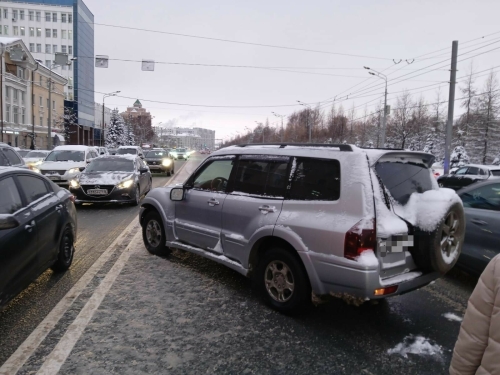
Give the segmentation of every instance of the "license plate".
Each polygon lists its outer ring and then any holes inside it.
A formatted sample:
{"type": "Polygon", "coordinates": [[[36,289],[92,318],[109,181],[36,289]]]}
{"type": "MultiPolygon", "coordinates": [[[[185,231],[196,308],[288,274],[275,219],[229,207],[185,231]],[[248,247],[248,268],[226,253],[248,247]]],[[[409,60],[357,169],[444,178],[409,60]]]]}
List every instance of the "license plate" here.
{"type": "Polygon", "coordinates": [[[88,191],[87,189],[87,194],[96,195],[107,195],[108,193],[109,192],[105,189],[89,189],[88,191]]]}
{"type": "Polygon", "coordinates": [[[48,176],[49,179],[54,180],[60,180],[60,177],[58,176],[48,176]]]}

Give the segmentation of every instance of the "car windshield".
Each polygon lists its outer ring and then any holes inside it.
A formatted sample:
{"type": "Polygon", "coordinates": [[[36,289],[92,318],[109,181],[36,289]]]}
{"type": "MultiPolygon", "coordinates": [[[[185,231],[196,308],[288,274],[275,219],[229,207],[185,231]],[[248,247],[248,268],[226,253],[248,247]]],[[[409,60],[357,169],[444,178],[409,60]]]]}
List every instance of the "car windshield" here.
{"type": "Polygon", "coordinates": [[[156,158],[167,157],[168,155],[168,153],[164,151],[150,151],[146,153],[146,158],[156,158]]]}
{"type": "Polygon", "coordinates": [[[85,153],[84,151],[64,150],[53,150],[47,157],[45,161],[61,162],[68,161],[80,162],[84,161],[85,153]]]}
{"type": "Polygon", "coordinates": [[[137,150],[134,148],[122,148],[117,150],[116,154],[123,155],[125,155],[130,154],[135,155],[137,154],[137,150]]]}
{"type": "Polygon", "coordinates": [[[182,148],[178,149],[177,148],[176,152],[186,152],[186,149],[182,148]]]}
{"type": "Polygon", "coordinates": [[[104,159],[100,158],[94,160],[86,167],[85,172],[134,172],[134,164],[132,160],[122,159],[104,159]]]}
{"type": "Polygon", "coordinates": [[[498,170],[491,170],[492,175],[495,176],[499,176],[500,178],[500,169],[498,170]]]}
{"type": "Polygon", "coordinates": [[[26,157],[26,155],[30,153],[30,150],[20,150],[16,152],[22,157],[26,157]]]}
{"type": "Polygon", "coordinates": [[[48,152],[40,151],[31,151],[24,157],[29,158],[45,158],[47,156],[48,152]]]}
{"type": "Polygon", "coordinates": [[[403,205],[407,203],[413,192],[422,193],[433,188],[430,171],[426,166],[412,163],[388,162],[379,162],[375,167],[377,174],[382,182],[396,201],[403,205]]]}

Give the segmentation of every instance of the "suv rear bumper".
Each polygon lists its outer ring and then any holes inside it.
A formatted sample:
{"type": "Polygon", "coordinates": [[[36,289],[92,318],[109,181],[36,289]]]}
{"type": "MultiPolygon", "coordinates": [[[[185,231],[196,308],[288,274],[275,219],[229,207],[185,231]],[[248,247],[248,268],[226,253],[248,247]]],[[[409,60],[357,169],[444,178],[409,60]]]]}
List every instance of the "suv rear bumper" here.
{"type": "Polygon", "coordinates": [[[422,287],[430,283],[440,277],[440,274],[436,272],[415,274],[415,277],[405,280],[400,275],[382,280],[380,277],[379,267],[368,268],[360,265],[352,266],[352,262],[340,257],[338,263],[332,262],[332,256],[309,252],[298,252],[301,258],[307,271],[313,292],[318,295],[326,295],[340,293],[345,294],[364,299],[378,299],[403,294],[422,287]],[[377,296],[374,294],[376,289],[386,288],[395,285],[399,286],[396,292],[389,294],[377,296]]]}

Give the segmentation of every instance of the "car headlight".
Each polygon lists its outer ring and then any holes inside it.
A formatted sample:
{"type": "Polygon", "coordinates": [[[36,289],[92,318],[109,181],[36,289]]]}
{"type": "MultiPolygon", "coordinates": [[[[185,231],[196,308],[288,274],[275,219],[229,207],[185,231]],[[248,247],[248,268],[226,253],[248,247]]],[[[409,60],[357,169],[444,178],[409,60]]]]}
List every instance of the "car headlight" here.
{"type": "Polygon", "coordinates": [[[71,174],[79,173],[79,171],[80,173],[79,168],[73,168],[69,169],[68,173],[71,174]]]}
{"type": "Polygon", "coordinates": [[[36,166],[42,164],[43,162],[44,161],[40,160],[34,163],[31,164],[34,166],[36,166]]]}
{"type": "Polygon", "coordinates": [[[163,159],[162,164],[164,166],[168,167],[170,166],[172,162],[171,160],[167,158],[168,159],[163,159]]]}
{"type": "Polygon", "coordinates": [[[78,188],[80,185],[78,181],[76,180],[71,180],[70,182],[70,186],[73,188],[78,188]]]}
{"type": "Polygon", "coordinates": [[[129,188],[133,185],[134,181],[132,180],[125,180],[127,181],[122,181],[119,185],[118,183],[118,188],[122,188],[121,189],[125,188],[129,188]]]}
{"type": "Polygon", "coordinates": [[[35,172],[41,174],[41,171],[37,168],[33,166],[30,168],[30,169],[35,172]]]}

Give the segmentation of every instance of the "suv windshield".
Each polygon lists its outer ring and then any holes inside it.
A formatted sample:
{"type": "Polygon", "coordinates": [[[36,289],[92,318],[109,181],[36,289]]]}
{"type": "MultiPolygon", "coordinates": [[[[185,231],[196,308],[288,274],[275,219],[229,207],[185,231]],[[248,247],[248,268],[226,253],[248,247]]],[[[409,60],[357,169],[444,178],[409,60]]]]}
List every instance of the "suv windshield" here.
{"type": "Polygon", "coordinates": [[[135,155],[137,154],[137,150],[133,148],[121,148],[117,150],[116,154],[123,155],[130,154],[135,155]]]}
{"type": "Polygon", "coordinates": [[[377,174],[394,199],[404,206],[408,201],[413,192],[422,193],[429,190],[432,190],[433,186],[429,170],[426,166],[410,163],[388,162],[378,162],[375,167],[377,174]]]}
{"type": "Polygon", "coordinates": [[[182,148],[180,148],[175,151],[181,153],[187,152],[186,151],[186,149],[182,148]]]}
{"type": "Polygon", "coordinates": [[[144,156],[147,158],[156,158],[167,157],[168,155],[168,153],[164,151],[150,151],[144,156]]]}
{"type": "Polygon", "coordinates": [[[48,153],[47,152],[39,151],[31,151],[24,157],[29,158],[44,158],[46,157],[48,153]]]}
{"type": "Polygon", "coordinates": [[[84,151],[62,150],[53,150],[47,157],[45,161],[51,161],[58,162],[67,161],[82,162],[84,161],[85,153],[84,151]]]}
{"type": "Polygon", "coordinates": [[[93,161],[89,164],[85,170],[85,172],[134,172],[134,165],[133,161],[125,159],[121,160],[113,159],[104,159],[100,158],[93,161]]]}

